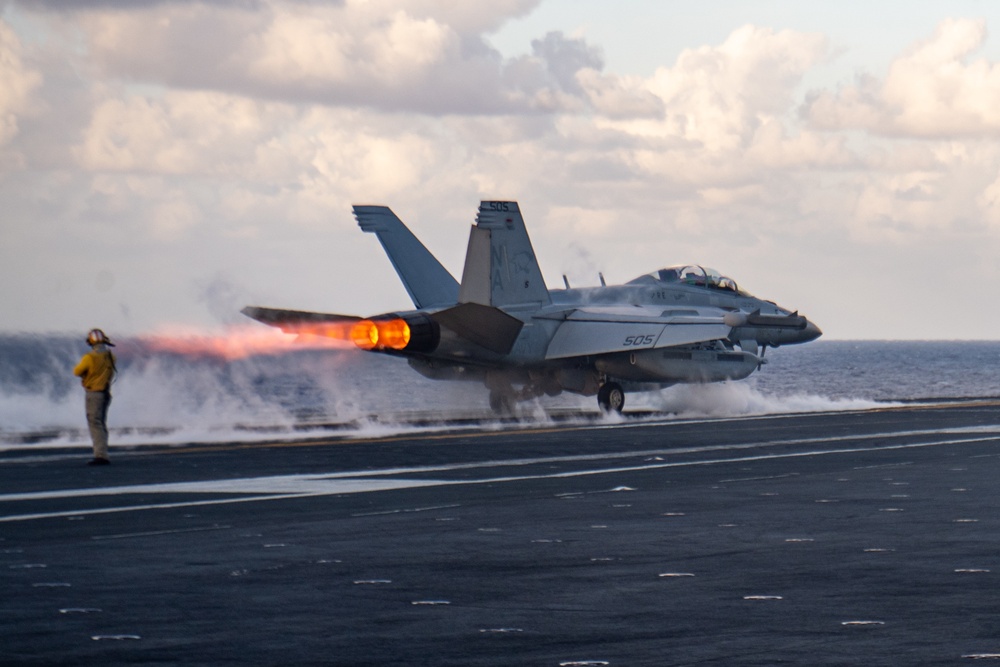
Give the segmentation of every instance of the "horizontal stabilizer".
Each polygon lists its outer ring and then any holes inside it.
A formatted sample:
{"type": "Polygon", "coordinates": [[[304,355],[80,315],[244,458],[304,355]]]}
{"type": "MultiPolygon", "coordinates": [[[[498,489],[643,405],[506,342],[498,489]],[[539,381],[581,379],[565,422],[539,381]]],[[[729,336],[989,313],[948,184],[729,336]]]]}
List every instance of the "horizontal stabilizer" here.
{"type": "Polygon", "coordinates": [[[448,306],[456,303],[458,299],[459,285],[455,279],[434,256],[390,209],[384,206],[356,206],[352,208],[362,231],[376,234],[385,251],[415,306],[419,309],[437,306],[448,306]]]}
{"type": "Polygon", "coordinates": [[[580,309],[575,311],[559,326],[548,347],[545,359],[554,359],[605,354],[671,347],[728,338],[732,328],[724,323],[721,316],[697,314],[689,315],[670,315],[668,311],[662,313],[643,308],[610,307],[580,309]]]}
{"type": "Polygon", "coordinates": [[[465,303],[446,310],[435,313],[430,316],[442,326],[451,330],[463,338],[499,354],[509,354],[523,326],[522,321],[505,313],[499,309],[475,303],[465,303]]]}

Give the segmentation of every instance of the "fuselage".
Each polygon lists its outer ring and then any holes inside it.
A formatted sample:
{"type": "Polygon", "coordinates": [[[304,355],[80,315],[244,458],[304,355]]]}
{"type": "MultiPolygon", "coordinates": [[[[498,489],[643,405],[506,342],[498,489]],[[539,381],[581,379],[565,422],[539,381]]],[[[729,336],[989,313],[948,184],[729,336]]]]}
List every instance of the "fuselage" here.
{"type": "Polygon", "coordinates": [[[575,289],[548,290],[516,201],[483,200],[470,233],[462,279],[458,282],[386,206],[354,206],[360,227],[377,235],[417,309],[362,318],[332,313],[305,312],[251,306],[242,310],[247,316],[290,333],[327,336],[350,341],[363,350],[404,357],[415,370],[432,379],[482,381],[490,390],[490,405],[501,408],[517,400],[565,391],[597,396],[601,409],[621,411],[624,401],[623,384],[656,386],[746,378],[763,364],[765,348],[810,341],[821,335],[820,329],[804,317],[740,289],[734,280],[697,264],[668,267],[619,285],[575,289]]]}
{"type": "Polygon", "coordinates": [[[473,350],[467,340],[444,336],[433,354],[410,360],[414,368],[426,375],[440,379],[480,379],[492,373],[519,384],[537,383],[549,387],[548,393],[565,390],[588,394],[609,377],[623,382],[666,386],[677,383],[710,382],[745,378],[761,366],[763,349],[814,340],[822,334],[816,325],[796,313],[739,289],[734,281],[702,267],[685,267],[644,275],[623,285],[548,290],[551,304],[530,304],[504,310],[525,323],[509,352],[484,354],[481,349],[473,350]],[[619,351],[566,358],[552,358],[560,327],[581,312],[611,312],[615,321],[607,323],[621,343],[619,351]],[[657,324],[648,324],[650,318],[666,318],[678,322],[723,321],[727,332],[716,340],[677,345],[656,345],[657,324]],[[629,321],[635,322],[631,328],[621,329],[629,321]]]}

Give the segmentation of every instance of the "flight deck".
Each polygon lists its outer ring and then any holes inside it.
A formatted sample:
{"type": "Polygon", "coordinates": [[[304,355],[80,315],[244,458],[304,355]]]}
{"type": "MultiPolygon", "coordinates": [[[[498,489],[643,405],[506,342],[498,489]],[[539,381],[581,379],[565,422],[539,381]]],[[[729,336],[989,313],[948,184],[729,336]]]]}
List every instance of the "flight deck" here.
{"type": "Polygon", "coordinates": [[[1000,401],[981,400],[869,410],[719,419],[629,419],[535,425],[505,423],[365,438],[307,437],[291,442],[235,442],[112,449],[112,466],[86,468],[86,449],[21,448],[0,454],[0,658],[4,664],[519,665],[957,665],[1000,659],[1000,599],[995,595],[1000,568],[1000,401]]]}

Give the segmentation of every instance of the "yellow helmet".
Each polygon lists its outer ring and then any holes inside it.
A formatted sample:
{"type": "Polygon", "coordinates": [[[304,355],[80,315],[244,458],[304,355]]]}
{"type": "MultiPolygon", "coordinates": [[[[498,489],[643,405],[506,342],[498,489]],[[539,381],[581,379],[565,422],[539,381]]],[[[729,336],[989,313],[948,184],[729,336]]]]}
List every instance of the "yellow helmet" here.
{"type": "Polygon", "coordinates": [[[86,340],[87,343],[92,346],[100,344],[114,346],[114,345],[101,329],[96,329],[96,328],[89,331],[86,340]]]}

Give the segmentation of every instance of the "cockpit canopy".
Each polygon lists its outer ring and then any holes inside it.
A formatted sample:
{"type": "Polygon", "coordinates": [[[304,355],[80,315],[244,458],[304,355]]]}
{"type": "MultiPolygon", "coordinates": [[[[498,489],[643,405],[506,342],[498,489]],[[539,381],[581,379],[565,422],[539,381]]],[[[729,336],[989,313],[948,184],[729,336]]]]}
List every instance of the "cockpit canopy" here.
{"type": "Polygon", "coordinates": [[[652,280],[657,282],[685,284],[733,292],[742,296],[751,296],[749,293],[739,288],[736,282],[732,279],[723,275],[714,269],[702,267],[698,265],[680,265],[665,268],[629,281],[629,284],[637,284],[648,283],[652,280]]]}

